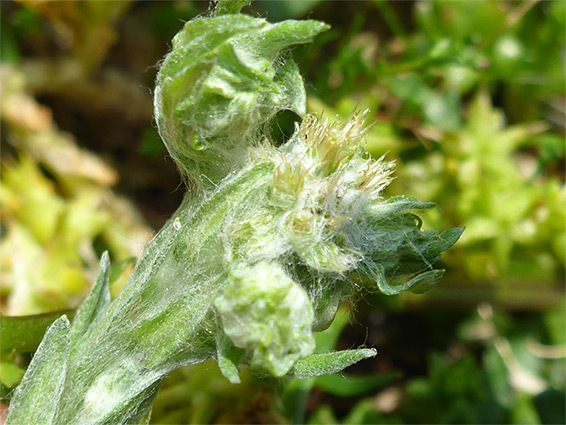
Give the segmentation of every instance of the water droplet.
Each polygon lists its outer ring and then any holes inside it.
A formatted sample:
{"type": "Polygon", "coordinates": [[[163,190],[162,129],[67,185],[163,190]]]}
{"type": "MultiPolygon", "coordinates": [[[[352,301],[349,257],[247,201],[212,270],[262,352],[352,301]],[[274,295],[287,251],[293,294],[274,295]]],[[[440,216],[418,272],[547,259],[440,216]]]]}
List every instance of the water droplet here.
{"type": "Polygon", "coordinates": [[[197,133],[195,133],[192,141],[193,149],[199,151],[203,150],[207,148],[205,139],[201,138],[197,133]]]}

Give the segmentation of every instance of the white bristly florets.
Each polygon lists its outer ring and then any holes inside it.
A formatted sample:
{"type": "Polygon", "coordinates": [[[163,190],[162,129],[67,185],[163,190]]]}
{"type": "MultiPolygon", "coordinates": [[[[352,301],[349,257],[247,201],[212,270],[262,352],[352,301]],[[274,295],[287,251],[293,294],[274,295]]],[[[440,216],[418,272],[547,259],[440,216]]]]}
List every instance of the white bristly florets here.
{"type": "Polygon", "coordinates": [[[380,199],[382,190],[390,181],[391,163],[370,158],[362,147],[365,130],[363,126],[367,111],[353,115],[342,125],[337,122],[329,124],[327,120],[322,121],[311,115],[307,116],[288,143],[280,148],[264,147],[254,152],[255,161],[268,161],[274,164],[272,204],[282,214],[278,217],[273,217],[272,224],[277,226],[278,240],[285,240],[304,263],[320,271],[342,273],[352,270],[363,255],[351,242],[359,238],[350,233],[356,232],[355,223],[361,220],[371,203],[380,199]]]}

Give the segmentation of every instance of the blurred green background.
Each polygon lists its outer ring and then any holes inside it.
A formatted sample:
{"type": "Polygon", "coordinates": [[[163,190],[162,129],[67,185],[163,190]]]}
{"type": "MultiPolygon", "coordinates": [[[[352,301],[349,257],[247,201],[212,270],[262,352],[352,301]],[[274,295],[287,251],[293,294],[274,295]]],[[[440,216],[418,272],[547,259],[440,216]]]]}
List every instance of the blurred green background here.
{"type": "MultiPolygon", "coordinates": [[[[301,381],[271,381],[248,375],[240,385],[229,384],[213,361],[174,372],[165,382],[154,404],[151,423],[545,423],[565,423],[566,338],[565,279],[566,234],[565,147],[566,82],[565,77],[566,1],[282,1],[258,1],[243,11],[272,20],[313,18],[333,25],[312,44],[293,50],[304,76],[312,112],[345,119],[354,109],[371,108],[366,148],[374,155],[396,161],[395,179],[385,195],[406,194],[438,203],[439,209],[422,217],[427,228],[467,227],[460,242],[442,257],[447,274],[438,287],[423,295],[405,294],[395,297],[360,294],[361,300],[345,305],[334,325],[318,337],[319,350],[367,345],[378,348],[379,355],[341,374],[301,381]]],[[[119,293],[147,241],[179,205],[185,189],[152,124],[152,88],[158,64],[183,22],[208,11],[207,1],[1,1],[0,85],[1,151],[0,305],[2,314],[21,318],[3,318],[0,375],[1,414],[28,364],[38,339],[53,316],[41,314],[76,308],[87,293],[96,273],[100,254],[109,249],[113,263],[111,286],[113,297],[119,293]]],[[[277,143],[290,134],[298,117],[283,112],[273,125],[272,136],[277,143]]]]}

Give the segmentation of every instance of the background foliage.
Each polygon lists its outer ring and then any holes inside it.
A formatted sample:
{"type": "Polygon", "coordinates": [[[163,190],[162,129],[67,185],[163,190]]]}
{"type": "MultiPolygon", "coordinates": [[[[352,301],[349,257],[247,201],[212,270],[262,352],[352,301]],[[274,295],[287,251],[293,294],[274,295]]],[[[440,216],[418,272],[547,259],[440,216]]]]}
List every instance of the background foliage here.
{"type": "MultiPolygon", "coordinates": [[[[312,1],[256,1],[253,12],[274,21],[308,16],[333,25],[312,44],[295,50],[295,56],[306,81],[311,111],[346,118],[356,106],[368,106],[373,113],[366,143],[372,154],[397,161],[396,178],[387,195],[407,194],[438,203],[442,212],[425,217],[426,228],[467,227],[461,241],[442,258],[449,273],[437,288],[425,295],[369,296],[359,304],[346,306],[333,326],[318,337],[317,349],[348,348],[364,344],[378,348],[379,355],[354,367],[346,374],[283,382],[257,381],[258,377],[244,376],[241,384],[231,385],[212,362],[177,371],[167,379],[155,402],[151,422],[158,423],[564,423],[566,359],[564,288],[566,201],[564,178],[566,3],[561,1],[403,2],[376,1],[328,2],[312,1]]],[[[1,85],[2,145],[0,270],[2,313],[15,317],[76,308],[92,284],[101,252],[108,249],[114,262],[111,278],[113,295],[118,294],[152,229],[159,228],[180,202],[183,190],[172,160],[167,155],[152,123],[152,93],[157,63],[165,54],[171,38],[185,21],[209,8],[206,2],[50,1],[2,2],[1,85]]],[[[52,316],[2,318],[1,394],[6,402],[21,377],[39,338],[52,316]]],[[[273,126],[273,137],[278,141],[291,134],[296,116],[284,112],[273,126]]]]}

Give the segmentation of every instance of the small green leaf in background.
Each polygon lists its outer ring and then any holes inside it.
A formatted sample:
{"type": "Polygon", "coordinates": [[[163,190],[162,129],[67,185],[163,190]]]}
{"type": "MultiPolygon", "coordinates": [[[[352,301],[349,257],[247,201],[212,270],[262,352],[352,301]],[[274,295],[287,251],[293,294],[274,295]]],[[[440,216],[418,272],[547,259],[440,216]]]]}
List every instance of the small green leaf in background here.
{"type": "Polygon", "coordinates": [[[561,305],[544,313],[543,319],[548,337],[548,343],[555,345],[562,345],[566,344],[566,323],[564,319],[566,316],[566,303],[562,303],[561,305]]]}
{"type": "Polygon", "coordinates": [[[518,424],[539,424],[540,422],[539,416],[534,405],[532,396],[523,393],[517,396],[511,412],[511,423],[518,424]]]}
{"type": "Polygon", "coordinates": [[[0,44],[0,63],[17,63],[20,59],[20,54],[16,40],[15,41],[13,33],[10,29],[4,22],[0,22],[0,34],[2,41],[0,44]]]}
{"type": "Polygon", "coordinates": [[[446,131],[454,131],[460,128],[462,124],[460,114],[461,109],[460,98],[456,93],[448,92],[440,92],[429,87],[425,82],[423,78],[414,74],[407,76],[399,77],[395,76],[386,80],[386,85],[393,94],[402,100],[409,113],[417,114],[424,117],[424,123],[431,126],[446,131]]]}
{"type": "Polygon", "coordinates": [[[302,17],[313,10],[321,0],[303,0],[299,1],[293,0],[280,0],[278,1],[261,1],[254,3],[260,8],[264,9],[270,20],[275,21],[302,17]]]}
{"type": "Polygon", "coordinates": [[[541,423],[546,424],[559,424],[566,423],[566,395],[564,391],[553,389],[549,389],[539,394],[535,399],[535,405],[541,420],[541,423]]]}
{"type": "Polygon", "coordinates": [[[223,333],[218,336],[217,349],[218,365],[223,375],[233,384],[237,384],[241,382],[238,371],[237,366],[239,360],[244,353],[244,350],[234,346],[231,340],[223,333]]]}
{"type": "Polygon", "coordinates": [[[110,289],[111,298],[115,299],[126,284],[136,264],[137,259],[135,257],[131,257],[116,263],[112,264],[109,271],[108,282],[110,289]]]}
{"type": "Polygon", "coordinates": [[[347,416],[342,421],[343,424],[369,424],[390,424],[401,423],[393,418],[385,418],[379,413],[373,400],[369,399],[366,399],[359,402],[352,408],[347,416]]]}
{"type": "Polygon", "coordinates": [[[165,147],[161,141],[157,132],[155,128],[149,127],[143,131],[140,144],[138,148],[139,152],[143,155],[150,157],[158,157],[163,155],[166,151],[165,147]]]}
{"type": "Polygon", "coordinates": [[[0,364],[0,380],[2,384],[9,388],[13,388],[19,382],[23,375],[25,371],[12,362],[2,361],[0,364]]]}
{"type": "Polygon", "coordinates": [[[333,424],[338,424],[339,422],[337,418],[336,418],[332,409],[329,405],[324,405],[315,410],[312,415],[311,414],[307,423],[310,424],[322,424],[326,425],[333,424]]]}
{"type": "Polygon", "coordinates": [[[362,375],[362,376],[347,374],[335,374],[319,376],[315,378],[315,386],[330,394],[342,397],[349,397],[361,395],[373,390],[385,387],[401,376],[399,372],[389,372],[376,375],[362,375]]]}
{"type": "MultiPolygon", "coordinates": [[[[308,379],[293,379],[286,385],[281,395],[282,406],[285,416],[297,424],[305,422],[305,414],[307,398],[313,389],[315,382],[314,378],[308,379]]],[[[349,321],[349,314],[345,308],[340,308],[337,313],[334,320],[328,329],[315,335],[316,344],[315,353],[326,353],[335,349],[340,335],[349,321]]]]}
{"type": "Polygon", "coordinates": [[[9,353],[13,351],[20,353],[27,353],[34,352],[39,345],[46,331],[52,323],[63,315],[74,316],[74,310],[65,310],[56,312],[37,315],[23,316],[6,316],[0,315],[0,337],[1,343],[0,348],[2,353],[9,353]]]}

